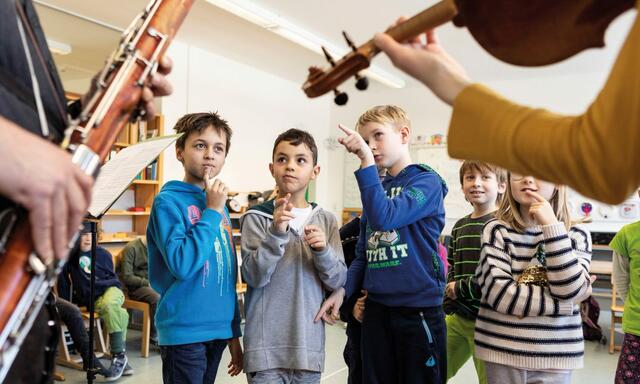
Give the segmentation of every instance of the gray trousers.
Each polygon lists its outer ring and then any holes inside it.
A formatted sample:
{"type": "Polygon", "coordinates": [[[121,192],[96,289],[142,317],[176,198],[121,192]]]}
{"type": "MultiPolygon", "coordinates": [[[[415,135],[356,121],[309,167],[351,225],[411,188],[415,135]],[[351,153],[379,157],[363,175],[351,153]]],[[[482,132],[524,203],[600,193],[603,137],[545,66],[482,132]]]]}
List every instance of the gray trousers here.
{"type": "Polygon", "coordinates": [[[529,370],[517,368],[497,363],[485,362],[487,381],[489,383],[530,384],[570,384],[571,380],[571,371],[566,372],[549,372],[529,370]]]}
{"type": "Polygon", "coordinates": [[[151,328],[150,332],[152,337],[156,335],[155,320],[155,315],[157,304],[159,300],[160,295],[150,287],[141,287],[134,290],[128,289],[128,294],[129,298],[133,300],[145,302],[149,304],[150,308],[151,328]]]}
{"type": "Polygon", "coordinates": [[[320,384],[321,374],[322,373],[303,370],[283,369],[269,369],[271,370],[260,371],[247,374],[249,384],[320,384]]]}

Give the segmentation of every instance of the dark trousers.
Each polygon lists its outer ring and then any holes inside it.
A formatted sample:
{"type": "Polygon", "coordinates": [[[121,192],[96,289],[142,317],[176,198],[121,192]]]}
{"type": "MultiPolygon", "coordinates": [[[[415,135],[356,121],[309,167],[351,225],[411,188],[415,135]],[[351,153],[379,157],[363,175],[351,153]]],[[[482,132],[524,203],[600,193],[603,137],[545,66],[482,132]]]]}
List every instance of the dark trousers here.
{"type": "Polygon", "coordinates": [[[66,325],[74,344],[75,348],[81,356],[85,365],[88,361],[89,353],[89,339],[80,310],[76,305],[68,301],[58,297],[56,301],[56,307],[61,321],[66,325]]]}
{"type": "Polygon", "coordinates": [[[361,324],[353,319],[348,322],[347,329],[347,341],[343,352],[343,356],[346,364],[348,367],[348,384],[363,384],[362,373],[362,360],[360,348],[361,344],[361,324]]]}
{"type": "Polygon", "coordinates": [[[227,340],[213,340],[211,341],[180,345],[166,346],[161,346],[161,351],[163,380],[164,384],[211,384],[215,382],[217,371],[222,355],[227,344],[227,340]]]}
{"type": "Polygon", "coordinates": [[[129,298],[133,300],[145,302],[149,304],[150,308],[151,328],[150,332],[152,337],[156,335],[155,320],[155,315],[157,304],[159,300],[159,294],[150,287],[142,287],[135,289],[128,289],[128,294],[129,298]]]}
{"type": "Polygon", "coordinates": [[[361,345],[363,365],[363,382],[369,384],[386,384],[390,383],[417,384],[423,384],[427,383],[438,384],[446,382],[446,330],[444,313],[441,307],[416,308],[388,307],[367,299],[365,306],[364,320],[362,326],[362,340],[361,345]]]}

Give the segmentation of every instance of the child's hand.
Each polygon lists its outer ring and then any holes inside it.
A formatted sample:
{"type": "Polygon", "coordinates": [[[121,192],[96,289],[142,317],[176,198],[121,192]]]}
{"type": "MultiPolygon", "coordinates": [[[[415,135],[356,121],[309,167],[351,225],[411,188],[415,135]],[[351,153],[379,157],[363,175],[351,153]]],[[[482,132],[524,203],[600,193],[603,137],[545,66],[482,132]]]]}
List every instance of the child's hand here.
{"type": "Polygon", "coordinates": [[[228,346],[231,356],[231,360],[228,366],[228,374],[231,376],[235,376],[241,373],[243,369],[243,353],[242,348],[240,344],[239,338],[233,338],[228,341],[228,346]]]}
{"type": "Polygon", "coordinates": [[[353,316],[358,322],[362,323],[364,318],[365,302],[366,299],[369,293],[365,290],[360,291],[365,294],[357,300],[352,312],[353,316]]]}
{"type": "Polygon", "coordinates": [[[314,319],[314,322],[317,322],[321,319],[326,323],[330,325],[334,325],[339,318],[339,309],[342,304],[344,297],[345,292],[344,288],[339,288],[332,293],[329,298],[326,299],[317,313],[314,319]]]}
{"type": "Polygon", "coordinates": [[[336,140],[346,148],[348,152],[353,153],[361,159],[361,169],[369,166],[375,164],[375,160],[372,151],[365,141],[359,133],[339,124],[338,126],[346,135],[346,137],[340,137],[336,140]]]}
{"type": "Polygon", "coordinates": [[[313,250],[318,251],[323,251],[326,247],[326,236],[324,232],[323,232],[321,228],[315,225],[309,225],[304,227],[305,235],[304,240],[313,250]]]}
{"type": "Polygon", "coordinates": [[[527,195],[535,201],[530,205],[529,211],[529,215],[540,225],[548,225],[557,224],[558,220],[553,209],[548,201],[538,193],[531,191],[526,191],[527,195]]]}
{"type": "Polygon", "coordinates": [[[451,299],[454,300],[456,299],[455,286],[455,282],[450,282],[449,284],[448,282],[445,288],[445,295],[451,299]]]}
{"type": "Polygon", "coordinates": [[[205,189],[207,204],[207,208],[215,210],[224,215],[224,208],[227,200],[228,194],[228,190],[225,184],[218,179],[210,179],[209,173],[205,172],[204,177],[205,185],[205,189]]]}
{"type": "Polygon", "coordinates": [[[275,203],[274,219],[273,224],[277,232],[284,233],[287,231],[288,225],[290,220],[294,219],[294,216],[292,212],[293,206],[289,201],[292,194],[288,193],[285,197],[277,199],[275,203]]]}

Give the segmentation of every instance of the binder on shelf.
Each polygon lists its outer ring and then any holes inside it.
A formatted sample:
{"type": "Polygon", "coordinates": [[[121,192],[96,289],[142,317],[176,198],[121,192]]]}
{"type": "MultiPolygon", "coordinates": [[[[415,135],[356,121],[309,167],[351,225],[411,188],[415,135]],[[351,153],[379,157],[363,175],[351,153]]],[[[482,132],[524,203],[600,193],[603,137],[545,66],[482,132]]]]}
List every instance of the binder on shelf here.
{"type": "Polygon", "coordinates": [[[129,144],[136,144],[138,141],[138,123],[136,122],[130,122],[127,127],[127,130],[129,134],[128,141],[129,144]]]}

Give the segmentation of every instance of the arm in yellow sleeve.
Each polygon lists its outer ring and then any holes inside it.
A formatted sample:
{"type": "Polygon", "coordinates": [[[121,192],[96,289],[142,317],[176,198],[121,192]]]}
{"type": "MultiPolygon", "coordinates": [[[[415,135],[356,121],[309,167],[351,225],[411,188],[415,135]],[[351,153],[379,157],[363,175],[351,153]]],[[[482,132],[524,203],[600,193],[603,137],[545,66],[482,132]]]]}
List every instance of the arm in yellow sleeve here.
{"type": "Polygon", "coordinates": [[[620,203],[640,186],[640,168],[637,163],[640,156],[640,17],[636,19],[603,89],[584,114],[576,116],[563,116],[540,109],[529,108],[514,104],[481,85],[475,84],[464,89],[455,100],[448,140],[449,152],[452,157],[485,161],[524,174],[532,175],[555,183],[567,185],[584,195],[609,203],[620,203]]]}

